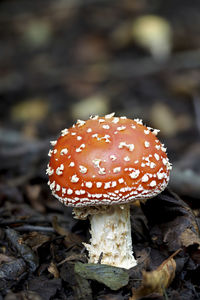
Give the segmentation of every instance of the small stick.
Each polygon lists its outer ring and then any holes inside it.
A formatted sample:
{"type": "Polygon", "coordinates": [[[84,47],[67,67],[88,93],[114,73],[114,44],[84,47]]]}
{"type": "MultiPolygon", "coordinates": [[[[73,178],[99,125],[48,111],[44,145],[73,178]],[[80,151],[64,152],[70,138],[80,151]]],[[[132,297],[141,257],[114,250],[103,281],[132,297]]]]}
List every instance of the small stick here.
{"type": "Polygon", "coordinates": [[[17,231],[24,232],[34,231],[43,232],[52,233],[56,233],[54,229],[52,227],[36,226],[30,225],[27,225],[23,226],[15,227],[16,232],[17,231]]]}
{"type": "Polygon", "coordinates": [[[103,257],[103,252],[101,252],[101,253],[98,260],[97,264],[101,264],[101,261],[103,257]]]}

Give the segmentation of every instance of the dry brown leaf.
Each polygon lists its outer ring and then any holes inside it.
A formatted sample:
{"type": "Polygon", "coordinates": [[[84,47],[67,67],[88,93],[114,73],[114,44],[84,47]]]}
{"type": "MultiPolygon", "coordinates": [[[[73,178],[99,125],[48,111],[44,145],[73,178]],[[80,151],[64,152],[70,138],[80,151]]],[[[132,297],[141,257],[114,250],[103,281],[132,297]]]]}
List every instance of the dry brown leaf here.
{"type": "Polygon", "coordinates": [[[48,270],[54,277],[55,278],[59,278],[59,272],[55,263],[51,262],[48,268],[48,270]]]}
{"type": "Polygon", "coordinates": [[[8,256],[4,254],[0,254],[0,264],[5,263],[7,263],[13,260],[13,257],[8,256]]]}
{"type": "Polygon", "coordinates": [[[73,254],[67,257],[56,265],[59,266],[60,266],[66,262],[73,261],[79,261],[84,260],[82,259],[86,256],[83,254],[73,254]]]}
{"type": "Polygon", "coordinates": [[[200,247],[200,239],[198,235],[189,228],[188,228],[183,232],[181,234],[180,239],[183,246],[188,247],[194,244],[198,244],[199,246],[197,247],[200,247]]]}
{"type": "Polygon", "coordinates": [[[57,217],[55,215],[53,218],[52,225],[55,231],[59,234],[65,236],[64,240],[66,247],[69,247],[75,244],[77,244],[83,241],[81,239],[79,236],[68,231],[67,229],[60,226],[57,221],[57,217]]]}
{"type": "Polygon", "coordinates": [[[51,237],[47,235],[37,232],[31,232],[27,234],[24,234],[20,241],[21,243],[25,243],[24,242],[29,246],[35,251],[37,251],[37,249],[45,243],[49,241],[50,241],[51,237]]]}
{"type": "Polygon", "coordinates": [[[179,251],[180,253],[180,249],[179,249],[159,266],[156,270],[149,272],[143,271],[143,277],[141,286],[137,289],[132,289],[133,296],[128,300],[137,300],[143,297],[152,293],[158,293],[162,295],[164,291],[170,284],[173,280],[175,276],[176,264],[175,260],[173,258],[179,251]]]}

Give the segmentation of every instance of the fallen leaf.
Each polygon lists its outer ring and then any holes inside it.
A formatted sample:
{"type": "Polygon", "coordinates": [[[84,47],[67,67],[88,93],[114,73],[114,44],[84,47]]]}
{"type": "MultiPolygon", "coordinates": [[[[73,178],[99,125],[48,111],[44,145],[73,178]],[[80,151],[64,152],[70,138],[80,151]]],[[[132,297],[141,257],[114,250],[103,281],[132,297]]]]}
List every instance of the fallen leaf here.
{"type": "Polygon", "coordinates": [[[108,287],[112,290],[117,290],[128,284],[129,278],[128,271],[120,268],[107,265],[99,264],[83,264],[79,262],[77,262],[74,267],[75,273],[84,278],[87,279],[95,280],[101,283],[102,283],[108,287]]]}
{"type": "Polygon", "coordinates": [[[172,33],[170,25],[167,20],[156,15],[146,15],[139,17],[133,22],[132,33],[135,42],[139,45],[147,49],[152,55],[156,59],[166,59],[170,55],[171,49],[171,37],[172,33]]]}
{"type": "Polygon", "coordinates": [[[166,260],[155,270],[150,272],[145,271],[141,272],[143,273],[143,277],[141,286],[137,289],[132,289],[133,296],[128,300],[136,300],[141,298],[152,293],[157,293],[163,295],[164,291],[170,284],[173,280],[175,276],[176,267],[176,263],[174,259],[172,258],[181,250],[178,250],[166,260]]]}
{"type": "Polygon", "coordinates": [[[76,273],[75,272],[73,263],[64,263],[61,268],[60,273],[61,279],[65,282],[71,287],[74,292],[74,299],[81,300],[86,300],[84,299],[91,300],[93,299],[91,286],[90,285],[89,280],[86,279],[80,276],[76,273]]]}
{"type": "Polygon", "coordinates": [[[13,257],[11,257],[1,253],[0,256],[0,266],[2,263],[6,263],[9,262],[13,260],[13,257]]]}
{"type": "Polygon", "coordinates": [[[75,244],[78,244],[82,242],[81,238],[79,236],[68,231],[67,229],[60,226],[57,221],[57,217],[55,215],[53,218],[52,225],[55,231],[59,234],[63,236],[65,236],[64,240],[66,247],[69,247],[75,244]]]}
{"type": "Polygon", "coordinates": [[[83,254],[73,254],[67,257],[56,265],[59,266],[60,266],[66,262],[75,261],[79,261],[84,259],[85,257],[85,255],[83,254]]]}
{"type": "Polygon", "coordinates": [[[53,278],[55,279],[48,280],[50,279],[43,277],[45,276],[41,276],[39,277],[33,278],[28,281],[28,290],[31,291],[38,293],[43,300],[55,299],[56,298],[55,296],[58,290],[61,290],[61,279],[53,278]]]}
{"type": "Polygon", "coordinates": [[[38,257],[29,246],[24,243],[23,244],[23,240],[21,237],[15,230],[9,228],[5,230],[5,231],[7,239],[12,246],[16,251],[23,259],[27,264],[32,272],[34,272],[38,266],[39,262],[38,261],[38,257]]]}
{"type": "Polygon", "coordinates": [[[57,268],[55,263],[53,262],[51,262],[48,268],[48,270],[54,277],[55,278],[59,278],[59,272],[57,268]]]}
{"type": "Polygon", "coordinates": [[[106,96],[98,94],[95,94],[90,97],[85,99],[83,99],[77,103],[73,104],[71,108],[71,114],[74,119],[80,118],[81,119],[86,119],[91,115],[95,115],[97,114],[102,115],[108,113],[109,109],[109,100],[106,96]]]}
{"type": "Polygon", "coordinates": [[[40,232],[31,232],[27,234],[25,234],[23,235],[22,242],[26,243],[31,249],[35,251],[45,243],[49,241],[50,241],[51,237],[47,235],[39,233],[40,232]]]}
{"type": "Polygon", "coordinates": [[[180,248],[185,247],[196,244],[200,246],[199,230],[196,219],[190,207],[175,194],[166,189],[166,190],[156,197],[148,200],[146,203],[141,205],[142,210],[147,218],[151,237],[154,247],[160,248],[161,247],[165,249],[170,252],[175,251],[180,248]],[[159,210],[159,214],[157,213],[159,210]]]}
{"type": "Polygon", "coordinates": [[[197,234],[189,228],[188,228],[183,232],[181,234],[180,239],[182,243],[183,246],[188,247],[194,244],[195,244],[199,245],[199,249],[200,247],[200,239],[198,235],[197,237],[197,234]]]}
{"type": "Polygon", "coordinates": [[[11,115],[14,120],[21,121],[30,121],[37,122],[42,120],[47,115],[48,111],[48,105],[46,99],[34,98],[33,99],[29,99],[22,101],[18,103],[14,106],[13,107],[11,111],[11,115]]]}

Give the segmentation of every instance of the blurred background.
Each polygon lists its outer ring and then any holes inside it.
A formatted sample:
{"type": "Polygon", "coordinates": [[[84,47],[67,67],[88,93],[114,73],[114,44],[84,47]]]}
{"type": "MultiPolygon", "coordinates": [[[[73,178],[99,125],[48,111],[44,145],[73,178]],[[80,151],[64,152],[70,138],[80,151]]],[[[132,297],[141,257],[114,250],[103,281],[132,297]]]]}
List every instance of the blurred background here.
{"type": "MultiPolygon", "coordinates": [[[[61,129],[71,126],[77,118],[86,119],[92,114],[102,115],[111,112],[131,118],[142,118],[146,125],[161,129],[159,137],[167,147],[170,160],[174,166],[169,186],[187,201],[197,206],[200,198],[200,144],[199,140],[200,128],[200,1],[172,0],[105,0],[39,0],[35,1],[19,0],[1,0],[0,5],[0,149],[0,175],[1,201],[13,191],[20,198],[19,188],[23,187],[26,197],[32,199],[42,192],[48,198],[50,193],[46,187],[47,178],[45,172],[48,157],[49,139],[56,139],[61,129]],[[36,188],[30,194],[29,186],[36,188]],[[4,188],[10,186],[9,192],[4,188]]],[[[39,205],[36,209],[44,211],[39,205]]]]}

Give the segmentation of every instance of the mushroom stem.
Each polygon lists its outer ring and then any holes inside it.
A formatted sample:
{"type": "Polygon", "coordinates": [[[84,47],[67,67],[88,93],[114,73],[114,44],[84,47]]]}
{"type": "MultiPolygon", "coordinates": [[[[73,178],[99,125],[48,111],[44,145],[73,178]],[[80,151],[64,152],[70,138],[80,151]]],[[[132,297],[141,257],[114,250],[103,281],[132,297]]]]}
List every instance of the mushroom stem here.
{"type": "Polygon", "coordinates": [[[91,228],[90,232],[91,234],[90,244],[84,244],[89,253],[89,262],[94,263],[98,263],[100,255],[102,256],[101,263],[118,267],[129,269],[135,266],[137,263],[133,255],[132,246],[131,230],[130,219],[130,205],[126,204],[127,205],[116,205],[111,208],[108,212],[103,211],[103,213],[92,215],[90,216],[91,228]]]}

